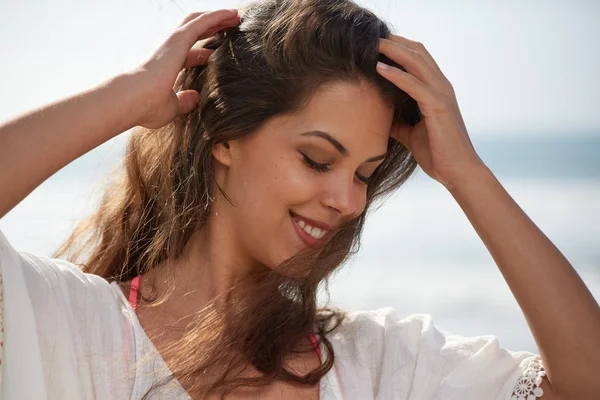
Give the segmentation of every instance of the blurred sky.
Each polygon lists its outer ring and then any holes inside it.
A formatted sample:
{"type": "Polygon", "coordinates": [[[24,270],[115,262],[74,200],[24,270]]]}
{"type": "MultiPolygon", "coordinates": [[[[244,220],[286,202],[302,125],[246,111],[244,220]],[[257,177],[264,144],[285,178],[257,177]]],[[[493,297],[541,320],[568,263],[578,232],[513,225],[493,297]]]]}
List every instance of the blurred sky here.
{"type": "MultiPolygon", "coordinates": [[[[590,0],[507,0],[500,2],[469,0],[372,0],[358,2],[368,7],[393,25],[395,33],[424,43],[454,86],[465,119],[472,135],[600,135],[600,79],[597,74],[600,69],[600,1],[590,0]]],[[[90,87],[114,75],[132,68],[149,56],[188,12],[236,7],[246,2],[223,0],[215,1],[125,0],[85,1],[65,0],[0,0],[0,121],[35,107],[90,87]]]]}

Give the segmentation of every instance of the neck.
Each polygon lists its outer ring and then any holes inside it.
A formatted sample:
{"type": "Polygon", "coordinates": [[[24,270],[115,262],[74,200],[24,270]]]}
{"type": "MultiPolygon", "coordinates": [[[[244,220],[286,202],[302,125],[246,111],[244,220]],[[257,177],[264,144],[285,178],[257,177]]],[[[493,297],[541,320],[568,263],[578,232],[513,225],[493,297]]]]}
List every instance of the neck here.
{"type": "MultiPolygon", "coordinates": [[[[172,284],[173,290],[164,303],[160,307],[177,326],[184,326],[193,316],[197,312],[206,307],[208,303],[224,293],[231,285],[236,278],[245,275],[257,266],[252,264],[235,240],[233,232],[226,220],[219,213],[210,220],[205,229],[194,234],[185,246],[182,256],[175,260],[170,260],[143,275],[142,293],[151,294],[149,285],[155,288],[159,297],[166,293],[172,284]]],[[[220,302],[216,307],[222,307],[224,303],[220,302]]]]}

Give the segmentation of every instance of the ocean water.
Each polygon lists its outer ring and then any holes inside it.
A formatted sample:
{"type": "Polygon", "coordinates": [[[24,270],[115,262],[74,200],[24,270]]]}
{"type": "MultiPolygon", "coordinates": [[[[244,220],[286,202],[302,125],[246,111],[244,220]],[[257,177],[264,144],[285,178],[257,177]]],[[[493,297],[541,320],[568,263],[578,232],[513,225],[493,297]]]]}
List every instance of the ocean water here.
{"type": "MultiPolygon", "coordinates": [[[[330,280],[329,298],[324,291],[320,292],[320,302],[348,309],[371,309],[392,306],[400,318],[415,313],[430,313],[441,330],[468,336],[492,334],[498,336],[503,348],[537,352],[537,348],[520,309],[492,258],[459,206],[442,186],[419,171],[402,188],[371,214],[366,224],[360,252],[330,280]]],[[[521,136],[503,138],[472,135],[477,151],[519,205],[571,262],[597,300],[600,296],[600,136],[571,134],[558,138],[524,132],[521,136]]],[[[66,237],[78,219],[93,209],[101,193],[103,177],[122,159],[127,133],[106,143],[65,167],[41,185],[0,221],[0,228],[17,249],[44,255],[50,255],[66,237]]]]}

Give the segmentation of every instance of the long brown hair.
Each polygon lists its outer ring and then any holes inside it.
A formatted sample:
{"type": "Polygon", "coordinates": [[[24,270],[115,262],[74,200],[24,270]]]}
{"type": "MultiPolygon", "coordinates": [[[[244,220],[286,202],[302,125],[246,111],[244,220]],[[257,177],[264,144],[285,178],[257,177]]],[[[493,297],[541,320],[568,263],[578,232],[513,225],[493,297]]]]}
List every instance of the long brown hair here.
{"type": "MultiPolygon", "coordinates": [[[[214,50],[207,64],[182,71],[176,83],[175,90],[195,89],[201,94],[199,106],[192,112],[159,129],[152,130],[136,127],[130,135],[121,176],[106,189],[97,212],[79,224],[55,256],[68,255],[68,259],[81,265],[84,271],[102,276],[109,281],[125,282],[179,256],[191,236],[206,225],[217,190],[228,197],[215,182],[211,146],[250,134],[272,117],[300,110],[320,86],[334,82],[372,84],[395,108],[394,118],[414,126],[422,117],[416,101],[376,73],[375,65],[378,60],[400,67],[378,51],[378,40],[391,34],[387,24],[371,12],[349,0],[268,0],[251,3],[241,11],[241,24],[204,41],[203,46],[214,50]]],[[[334,353],[326,334],[337,328],[345,316],[341,310],[328,307],[317,308],[317,291],[338,267],[359,250],[361,234],[367,213],[375,202],[399,188],[415,171],[417,164],[408,149],[390,137],[388,144],[388,156],[373,174],[368,187],[365,211],[357,218],[341,226],[321,251],[303,251],[274,269],[266,268],[235,283],[226,295],[228,309],[217,312],[215,302],[199,312],[183,337],[165,349],[164,355],[174,359],[171,370],[181,381],[190,382],[189,391],[227,394],[238,386],[261,386],[280,380],[313,386],[333,367],[334,353]],[[285,368],[283,362],[288,354],[298,352],[297,344],[313,331],[327,350],[322,365],[307,375],[299,376],[285,368]],[[263,375],[251,378],[239,378],[237,367],[249,363],[263,375]],[[205,370],[218,371],[210,381],[200,379],[205,370]]]]}

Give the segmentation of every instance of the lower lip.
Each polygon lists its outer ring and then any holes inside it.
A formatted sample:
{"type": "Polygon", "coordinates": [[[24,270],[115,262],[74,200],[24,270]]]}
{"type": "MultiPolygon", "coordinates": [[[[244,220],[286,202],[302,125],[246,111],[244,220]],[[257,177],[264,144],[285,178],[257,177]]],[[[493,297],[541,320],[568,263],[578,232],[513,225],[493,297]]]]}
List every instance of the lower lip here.
{"type": "Polygon", "coordinates": [[[290,215],[291,220],[294,227],[297,233],[302,240],[305,244],[312,248],[321,248],[325,243],[324,238],[328,235],[326,235],[319,239],[315,238],[309,234],[302,228],[298,224],[292,215],[290,215]]]}

